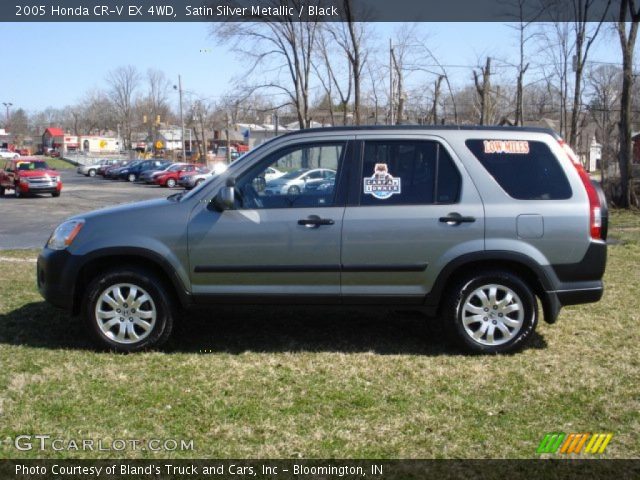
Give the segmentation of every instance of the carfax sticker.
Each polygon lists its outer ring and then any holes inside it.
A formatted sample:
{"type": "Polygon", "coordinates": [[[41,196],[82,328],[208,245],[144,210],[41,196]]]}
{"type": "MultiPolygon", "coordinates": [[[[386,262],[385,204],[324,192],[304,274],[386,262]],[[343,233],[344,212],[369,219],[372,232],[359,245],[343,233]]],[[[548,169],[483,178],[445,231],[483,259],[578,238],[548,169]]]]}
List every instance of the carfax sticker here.
{"type": "Polygon", "coordinates": [[[364,179],[364,193],[369,194],[380,200],[389,199],[392,195],[401,193],[401,178],[395,178],[389,173],[387,164],[383,163],[375,164],[374,172],[372,176],[364,179]]]}
{"type": "Polygon", "coordinates": [[[484,140],[484,153],[487,154],[503,153],[510,154],[529,154],[529,141],[507,140],[484,140]]]}

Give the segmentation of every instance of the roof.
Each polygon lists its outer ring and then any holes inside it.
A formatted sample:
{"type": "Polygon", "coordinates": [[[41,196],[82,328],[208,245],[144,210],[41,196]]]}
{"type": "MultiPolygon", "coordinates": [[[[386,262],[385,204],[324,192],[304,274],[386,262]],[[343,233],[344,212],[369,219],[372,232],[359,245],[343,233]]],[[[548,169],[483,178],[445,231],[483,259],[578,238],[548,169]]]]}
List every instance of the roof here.
{"type": "Polygon", "coordinates": [[[521,132],[544,133],[558,136],[551,128],[533,127],[497,126],[461,125],[434,125],[430,126],[418,125],[369,125],[367,126],[344,126],[332,127],[312,128],[293,131],[285,135],[292,136],[305,133],[325,132],[366,131],[387,131],[402,130],[425,131],[450,131],[455,130],[464,131],[468,130],[485,131],[510,132],[521,132]]]}
{"type": "Polygon", "coordinates": [[[44,134],[50,133],[49,134],[50,136],[55,137],[60,136],[64,136],[64,132],[61,128],[51,127],[45,130],[44,134]]]}

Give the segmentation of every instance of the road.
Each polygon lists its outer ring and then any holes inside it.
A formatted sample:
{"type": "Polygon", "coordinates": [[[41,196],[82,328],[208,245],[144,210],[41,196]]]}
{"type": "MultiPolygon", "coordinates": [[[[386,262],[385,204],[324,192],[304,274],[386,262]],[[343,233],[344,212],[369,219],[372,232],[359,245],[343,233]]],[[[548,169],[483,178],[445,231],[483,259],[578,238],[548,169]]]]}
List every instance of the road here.
{"type": "Polygon", "coordinates": [[[15,198],[10,190],[4,197],[0,197],[0,249],[42,248],[54,228],[62,221],[71,216],[91,210],[120,204],[149,199],[165,197],[180,190],[116,181],[105,180],[101,177],[90,178],[78,174],[73,170],[60,170],[64,188],[59,198],[53,198],[48,193],[31,197],[15,198]]]}

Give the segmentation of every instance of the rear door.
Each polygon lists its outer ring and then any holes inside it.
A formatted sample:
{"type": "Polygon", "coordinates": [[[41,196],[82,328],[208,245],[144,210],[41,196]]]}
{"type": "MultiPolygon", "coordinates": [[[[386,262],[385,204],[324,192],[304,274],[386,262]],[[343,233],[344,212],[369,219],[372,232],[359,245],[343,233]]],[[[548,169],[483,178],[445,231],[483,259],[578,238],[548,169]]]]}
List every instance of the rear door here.
{"type": "Polygon", "coordinates": [[[349,197],[344,219],[342,241],[342,292],[346,303],[398,301],[421,303],[432,287],[438,273],[448,261],[468,251],[482,250],[484,245],[484,209],[478,193],[468,175],[452,150],[439,137],[426,137],[418,138],[399,135],[384,137],[359,136],[358,149],[359,165],[349,187],[349,197]]]}

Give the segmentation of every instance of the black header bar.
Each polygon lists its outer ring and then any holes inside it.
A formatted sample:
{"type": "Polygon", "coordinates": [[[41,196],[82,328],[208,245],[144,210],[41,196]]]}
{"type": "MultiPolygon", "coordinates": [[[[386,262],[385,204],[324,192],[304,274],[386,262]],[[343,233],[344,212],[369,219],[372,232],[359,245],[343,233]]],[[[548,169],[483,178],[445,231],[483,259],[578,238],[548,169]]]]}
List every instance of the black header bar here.
{"type": "Polygon", "coordinates": [[[343,21],[350,17],[353,21],[374,22],[479,22],[540,21],[572,21],[582,18],[591,21],[600,21],[603,17],[608,21],[616,21],[620,0],[589,0],[587,10],[579,12],[573,7],[585,1],[549,0],[529,0],[522,2],[515,0],[1,0],[0,5],[0,21],[5,22],[234,22],[257,21],[343,21]]]}

